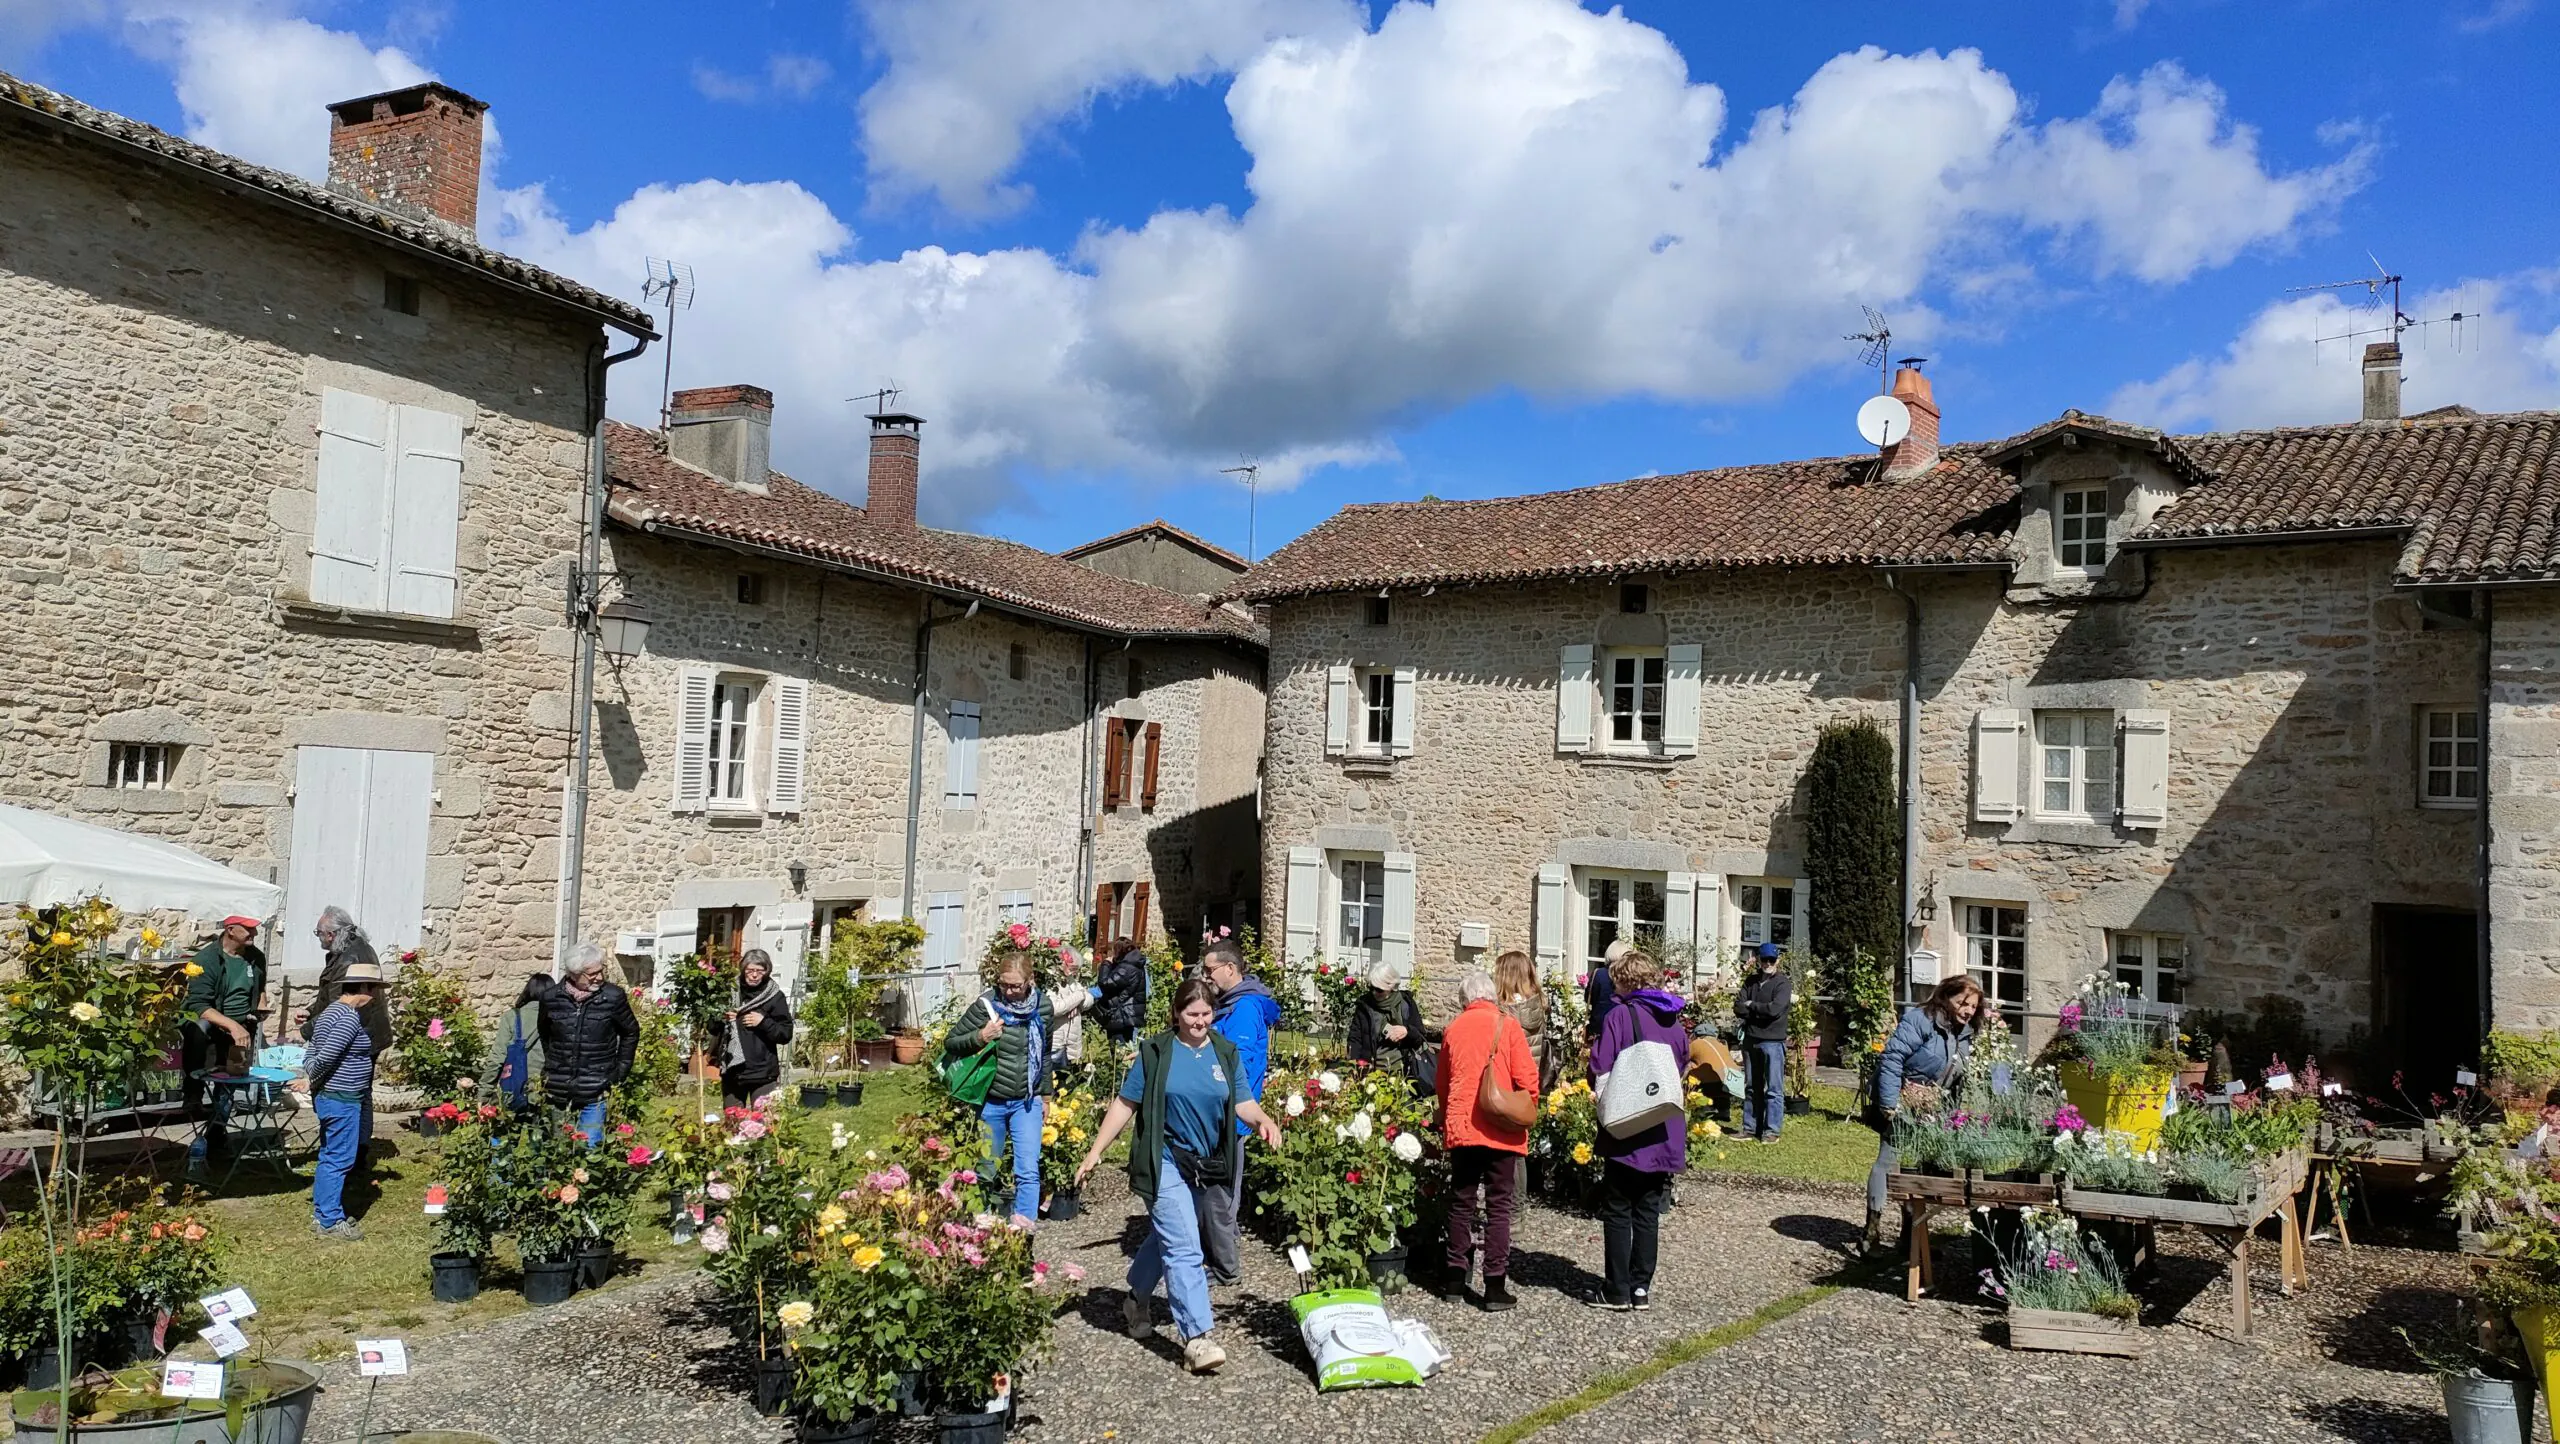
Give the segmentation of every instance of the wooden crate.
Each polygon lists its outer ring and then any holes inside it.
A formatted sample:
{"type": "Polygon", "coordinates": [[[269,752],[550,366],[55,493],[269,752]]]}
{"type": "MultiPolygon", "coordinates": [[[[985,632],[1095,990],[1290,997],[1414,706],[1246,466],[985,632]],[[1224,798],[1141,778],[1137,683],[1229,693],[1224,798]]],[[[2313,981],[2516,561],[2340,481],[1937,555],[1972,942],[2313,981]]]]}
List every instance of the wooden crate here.
{"type": "Polygon", "coordinates": [[[1931,1203],[1964,1206],[1968,1205],[1967,1180],[1962,1176],[1897,1171],[1888,1174],[1887,1191],[1889,1199],[1926,1201],[1931,1203]]]}
{"type": "Polygon", "coordinates": [[[1969,1171],[1965,1180],[1969,1202],[1975,1205],[2008,1206],[2054,1206],[2060,1201],[2060,1186],[2049,1173],[2034,1181],[1991,1179],[1976,1171],[1969,1171]]]}
{"type": "Polygon", "coordinates": [[[2147,1347],[2147,1339],[2135,1321],[2110,1319],[2092,1314],[2011,1307],[2007,1315],[2010,1348],[2127,1357],[2142,1357],[2147,1347]]]}

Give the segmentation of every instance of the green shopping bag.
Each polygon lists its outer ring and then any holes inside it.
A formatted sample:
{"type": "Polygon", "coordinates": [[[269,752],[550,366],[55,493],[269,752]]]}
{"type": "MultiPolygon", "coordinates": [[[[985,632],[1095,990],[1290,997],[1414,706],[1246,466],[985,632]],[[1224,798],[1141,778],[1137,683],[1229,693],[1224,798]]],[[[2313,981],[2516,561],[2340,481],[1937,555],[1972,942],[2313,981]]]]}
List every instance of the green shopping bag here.
{"type": "MultiPolygon", "coordinates": [[[[1002,1035],[998,1039],[983,1045],[974,1052],[957,1057],[950,1057],[946,1041],[946,1055],[942,1065],[946,1086],[954,1100],[975,1107],[984,1106],[1000,1068],[998,1049],[1002,1035]]],[[[994,1018],[993,1005],[989,1003],[989,1015],[994,1018]]]]}

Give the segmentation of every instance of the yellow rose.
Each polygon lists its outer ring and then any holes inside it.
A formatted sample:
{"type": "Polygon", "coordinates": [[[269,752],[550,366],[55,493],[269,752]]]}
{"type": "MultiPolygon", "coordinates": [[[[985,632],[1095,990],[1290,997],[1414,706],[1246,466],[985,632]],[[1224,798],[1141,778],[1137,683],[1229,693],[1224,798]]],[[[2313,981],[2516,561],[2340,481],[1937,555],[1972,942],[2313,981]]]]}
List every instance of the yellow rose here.
{"type": "Polygon", "coordinates": [[[146,948],[157,949],[162,945],[163,939],[161,934],[154,928],[146,927],[141,930],[141,940],[146,948]]]}
{"type": "Polygon", "coordinates": [[[1573,1161],[1578,1165],[1586,1165],[1590,1163],[1593,1155],[1591,1146],[1586,1143],[1579,1143],[1573,1148],[1572,1155],[1573,1161]]]}
{"type": "Polygon", "coordinates": [[[822,1229],[832,1232],[843,1227],[848,1220],[848,1215],[839,1205],[829,1204],[817,1215],[817,1220],[822,1229]]]}
{"type": "Polygon", "coordinates": [[[84,1023],[95,1021],[100,1015],[100,1010],[94,1005],[84,1000],[72,1004],[68,1010],[71,1017],[76,1021],[84,1023]]]}
{"type": "Polygon", "coordinates": [[[199,965],[191,961],[185,965],[183,970],[184,976],[191,978],[201,976],[205,970],[199,965]]]}
{"type": "Polygon", "coordinates": [[[782,1305],[778,1311],[779,1321],[787,1328],[796,1330],[807,1327],[814,1317],[814,1307],[810,1302],[795,1300],[782,1305]]]}
{"type": "Polygon", "coordinates": [[[69,932],[56,930],[51,937],[52,946],[65,947],[72,945],[73,937],[69,932]]]}
{"type": "Polygon", "coordinates": [[[874,1246],[865,1246],[854,1251],[852,1261],[857,1268],[866,1272],[877,1266],[885,1257],[882,1250],[874,1246]]]}
{"type": "Polygon", "coordinates": [[[1041,1141],[1044,1147],[1055,1146],[1059,1138],[1057,1128],[1052,1127],[1042,1129],[1041,1141]]]}

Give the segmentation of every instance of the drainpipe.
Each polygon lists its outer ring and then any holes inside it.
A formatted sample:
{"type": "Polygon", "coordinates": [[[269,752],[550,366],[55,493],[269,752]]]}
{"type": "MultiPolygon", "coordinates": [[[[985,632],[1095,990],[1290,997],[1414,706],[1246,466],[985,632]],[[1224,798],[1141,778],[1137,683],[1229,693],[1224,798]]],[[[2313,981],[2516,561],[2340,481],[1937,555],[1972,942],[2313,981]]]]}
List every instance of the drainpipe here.
{"type": "MultiPolygon", "coordinates": [[[[1076,893],[1071,900],[1070,917],[1082,917],[1094,891],[1094,873],[1096,866],[1096,816],[1098,810],[1094,790],[1097,761],[1095,734],[1099,693],[1094,636],[1088,633],[1083,637],[1083,672],[1084,692],[1083,741],[1079,803],[1079,857],[1075,879],[1076,893]]],[[[1088,936],[1088,949],[1098,946],[1098,941],[1088,936]]]]}
{"type": "Polygon", "coordinates": [[[940,626],[973,618],[981,605],[973,598],[961,614],[938,617],[934,615],[935,597],[928,593],[924,600],[924,618],[916,629],[914,695],[910,744],[910,768],[906,815],[905,853],[902,892],[902,920],[913,922],[917,916],[916,893],[921,799],[924,728],[929,696],[928,684],[932,631],[940,626]]]}
{"type": "Polygon", "coordinates": [[[559,926],[555,940],[555,968],[580,934],[584,844],[588,806],[588,781],[592,748],[595,668],[598,638],[595,614],[599,601],[602,535],[607,497],[605,430],[607,376],[611,367],[639,356],[650,340],[640,335],[629,349],[606,355],[601,339],[588,352],[586,423],[590,438],[579,560],[571,583],[570,622],[577,632],[573,705],[577,728],[574,758],[565,797],[564,845],[559,890],[559,926]]]}
{"type": "MultiPolygon", "coordinates": [[[[1920,838],[1920,776],[1917,748],[1919,720],[1918,678],[1921,660],[1921,617],[1917,596],[1902,586],[1896,572],[1884,572],[1885,585],[1905,602],[1905,660],[1900,702],[1901,797],[1904,829],[1902,881],[1907,954],[1910,946],[1909,931],[1916,925],[1921,861],[1920,838]]],[[[1908,991],[1907,958],[1905,987],[1908,991]]]]}
{"type": "Polygon", "coordinates": [[[2491,776],[2491,733],[2493,614],[2491,592],[2484,588],[2474,592],[2474,611],[2480,638],[2477,696],[2480,765],[2475,830],[2478,906],[2475,926],[2481,1037],[2484,1042],[2496,1021],[2493,999],[2491,888],[2492,875],[2491,776]]]}

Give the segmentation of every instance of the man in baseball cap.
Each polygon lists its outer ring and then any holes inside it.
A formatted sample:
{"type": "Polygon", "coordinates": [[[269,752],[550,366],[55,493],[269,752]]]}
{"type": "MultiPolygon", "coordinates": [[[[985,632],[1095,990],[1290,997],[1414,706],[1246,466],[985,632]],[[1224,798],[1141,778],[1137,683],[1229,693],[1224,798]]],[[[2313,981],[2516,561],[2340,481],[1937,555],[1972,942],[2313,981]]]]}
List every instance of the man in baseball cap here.
{"type": "MultiPolygon", "coordinates": [[[[256,918],[236,914],[223,920],[218,936],[198,951],[189,965],[189,979],[182,1007],[183,1061],[191,1112],[202,1104],[202,1073],[227,1070],[237,1056],[254,1052],[254,1030],[262,1009],[267,977],[267,958],[253,941],[263,924],[256,918]]],[[[203,1131],[190,1147],[189,1172],[202,1173],[210,1152],[221,1144],[229,1093],[217,1091],[203,1131]]]]}

